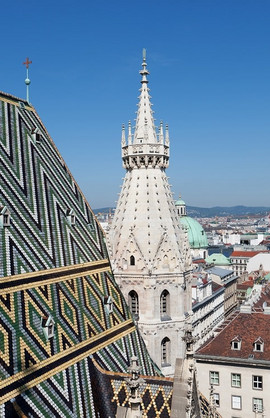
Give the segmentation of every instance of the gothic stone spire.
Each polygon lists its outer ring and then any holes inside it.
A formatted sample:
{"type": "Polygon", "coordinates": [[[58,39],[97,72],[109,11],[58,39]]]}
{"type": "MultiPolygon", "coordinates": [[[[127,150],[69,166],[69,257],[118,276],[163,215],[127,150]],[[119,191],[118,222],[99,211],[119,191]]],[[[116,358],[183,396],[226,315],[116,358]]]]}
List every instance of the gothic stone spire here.
{"type": "Polygon", "coordinates": [[[181,336],[185,315],[191,308],[191,291],[190,280],[191,262],[187,234],[179,223],[173,197],[165,170],[168,165],[169,157],[169,142],[167,126],[164,133],[162,123],[157,136],[151,106],[148,85],[148,74],[146,58],[144,54],[141,73],[141,90],[134,134],[129,122],[127,142],[122,135],[122,158],[126,172],[121,191],[109,233],[111,260],[115,276],[133,313],[138,319],[138,326],[148,346],[149,351],[158,365],[164,368],[163,372],[169,375],[173,374],[176,356],[184,356],[184,346],[181,336]]]}
{"type": "Polygon", "coordinates": [[[144,50],[142,66],[140,73],[142,77],[136,122],[134,134],[132,136],[131,125],[129,127],[129,140],[127,145],[122,142],[122,153],[123,165],[127,170],[136,167],[153,167],[167,168],[169,159],[169,142],[167,137],[164,145],[164,141],[162,124],[161,122],[160,134],[158,138],[153,115],[152,105],[150,101],[151,96],[149,94],[148,81],[147,77],[150,73],[147,69],[146,56],[145,50],[144,50]]]}

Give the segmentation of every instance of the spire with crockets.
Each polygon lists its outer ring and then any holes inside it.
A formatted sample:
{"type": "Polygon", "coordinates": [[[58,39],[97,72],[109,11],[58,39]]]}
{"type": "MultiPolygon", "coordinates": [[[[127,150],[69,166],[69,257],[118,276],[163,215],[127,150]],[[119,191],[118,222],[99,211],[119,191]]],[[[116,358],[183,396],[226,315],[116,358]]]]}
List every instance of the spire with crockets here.
{"type": "Polygon", "coordinates": [[[166,125],[165,143],[164,141],[163,122],[160,123],[159,132],[157,135],[153,114],[152,105],[150,101],[151,97],[149,94],[148,81],[147,77],[150,73],[147,69],[146,56],[146,50],[143,48],[143,56],[142,69],[140,73],[142,77],[136,122],[134,133],[132,135],[132,129],[129,121],[128,137],[128,141],[127,145],[125,139],[125,133],[122,132],[122,156],[124,168],[131,169],[135,167],[140,168],[154,167],[163,168],[167,168],[169,159],[169,139],[168,126],[166,125]]]}
{"type": "Polygon", "coordinates": [[[169,161],[169,135],[167,125],[161,122],[159,130],[155,128],[148,87],[148,74],[145,51],[144,53],[141,73],[141,87],[135,129],[128,122],[127,133],[122,127],[122,160],[126,171],[117,205],[108,236],[109,248],[114,274],[134,315],[142,335],[153,358],[166,375],[173,375],[176,357],[184,358],[184,344],[181,338],[186,320],[185,313],[191,311],[191,277],[192,268],[187,233],[179,222],[171,190],[165,170],[169,161]]]}

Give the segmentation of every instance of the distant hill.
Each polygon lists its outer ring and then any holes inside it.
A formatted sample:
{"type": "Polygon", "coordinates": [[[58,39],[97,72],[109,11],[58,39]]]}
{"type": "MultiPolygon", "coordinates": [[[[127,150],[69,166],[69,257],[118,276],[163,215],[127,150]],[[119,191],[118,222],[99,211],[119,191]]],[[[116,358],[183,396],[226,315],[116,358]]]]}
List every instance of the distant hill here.
{"type": "Polygon", "coordinates": [[[234,216],[257,215],[267,215],[270,211],[270,207],[252,207],[244,206],[238,205],[240,206],[226,207],[218,207],[220,206],[209,208],[201,208],[199,207],[187,206],[187,212],[189,216],[200,217],[204,217],[227,216],[234,216]]]}
{"type": "MultiPolygon", "coordinates": [[[[263,216],[270,213],[270,207],[252,207],[244,206],[238,205],[240,206],[226,207],[222,207],[218,206],[210,208],[204,208],[191,206],[187,206],[187,214],[192,217],[204,217],[227,216],[233,216],[262,215],[263,216]]],[[[113,213],[116,208],[110,207],[104,207],[106,208],[93,209],[94,214],[103,213],[113,213]]]]}

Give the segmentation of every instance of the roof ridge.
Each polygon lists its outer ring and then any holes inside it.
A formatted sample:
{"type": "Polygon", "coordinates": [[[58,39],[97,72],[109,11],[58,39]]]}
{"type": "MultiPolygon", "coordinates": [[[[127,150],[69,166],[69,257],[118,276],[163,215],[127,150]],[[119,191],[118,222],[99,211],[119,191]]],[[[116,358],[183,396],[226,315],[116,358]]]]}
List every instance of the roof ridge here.
{"type": "Polygon", "coordinates": [[[31,107],[32,107],[27,101],[26,99],[23,99],[8,93],[6,93],[2,91],[0,91],[0,96],[7,97],[5,98],[10,98],[10,99],[22,102],[31,107]]]}

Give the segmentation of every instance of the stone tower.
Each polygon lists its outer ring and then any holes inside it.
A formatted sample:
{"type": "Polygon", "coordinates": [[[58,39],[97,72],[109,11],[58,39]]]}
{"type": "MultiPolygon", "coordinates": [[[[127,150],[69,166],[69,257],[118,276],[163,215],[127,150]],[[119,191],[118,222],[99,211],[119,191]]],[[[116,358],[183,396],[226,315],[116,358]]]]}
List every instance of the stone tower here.
{"type": "Polygon", "coordinates": [[[161,368],[164,374],[173,375],[176,358],[184,358],[184,347],[182,339],[185,322],[191,310],[190,274],[191,270],[191,260],[187,235],[179,222],[170,187],[165,171],[169,163],[169,134],[167,124],[164,133],[162,121],[157,134],[151,106],[147,77],[148,73],[146,59],[144,52],[141,74],[142,78],[136,122],[134,133],[129,121],[127,139],[123,125],[122,132],[122,154],[123,166],[126,172],[114,217],[109,232],[109,246],[114,274],[128,302],[151,356],[161,368]]]}

